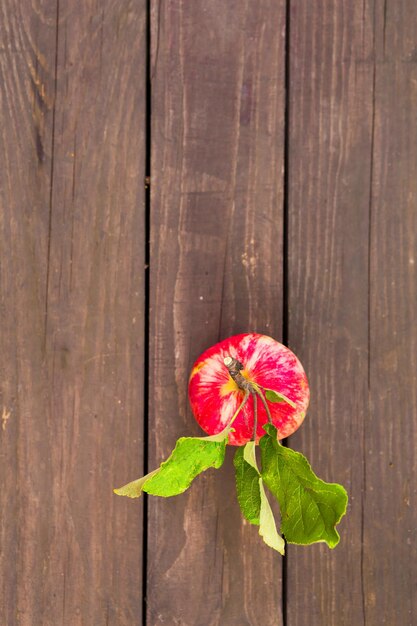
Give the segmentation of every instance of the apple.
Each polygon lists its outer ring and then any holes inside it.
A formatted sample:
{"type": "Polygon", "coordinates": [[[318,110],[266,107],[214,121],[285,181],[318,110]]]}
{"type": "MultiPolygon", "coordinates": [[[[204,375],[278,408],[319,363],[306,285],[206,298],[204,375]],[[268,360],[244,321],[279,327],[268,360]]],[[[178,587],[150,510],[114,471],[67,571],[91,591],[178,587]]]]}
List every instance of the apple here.
{"type": "Polygon", "coordinates": [[[300,361],[291,350],[271,337],[255,333],[247,333],[229,337],[206,350],[195,362],[190,375],[188,391],[192,411],[201,428],[211,436],[224,430],[233,419],[233,430],[229,436],[229,444],[240,446],[253,439],[257,442],[265,433],[262,426],[269,421],[278,429],[278,439],[286,438],[298,429],[304,419],[309,402],[309,387],[306,375],[300,361]]]}

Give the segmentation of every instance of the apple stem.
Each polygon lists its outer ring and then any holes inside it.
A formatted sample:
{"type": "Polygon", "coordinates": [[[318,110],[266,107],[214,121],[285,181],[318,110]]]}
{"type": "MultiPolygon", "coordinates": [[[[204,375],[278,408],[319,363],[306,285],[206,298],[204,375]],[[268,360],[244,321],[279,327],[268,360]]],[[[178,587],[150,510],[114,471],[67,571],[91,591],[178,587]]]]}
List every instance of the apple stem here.
{"type": "Polygon", "coordinates": [[[254,426],[253,437],[253,441],[256,442],[257,432],[257,396],[256,392],[252,394],[253,399],[254,417],[254,426]]]}
{"type": "MultiPolygon", "coordinates": [[[[267,414],[268,422],[272,425],[272,419],[270,411],[263,393],[257,384],[246,379],[241,373],[244,368],[243,364],[236,359],[230,356],[224,357],[224,364],[227,368],[231,377],[240,389],[246,393],[243,401],[236,414],[232,417],[232,422],[246,403],[250,393],[254,398],[254,408],[255,406],[255,393],[261,400],[267,414]]],[[[256,437],[256,426],[255,428],[255,439],[256,437]]],[[[257,410],[257,404],[256,406],[256,412],[257,410]]]]}
{"type": "Polygon", "coordinates": [[[228,425],[230,427],[238,415],[245,405],[248,399],[250,394],[249,390],[245,390],[245,395],[243,400],[234,414],[230,421],[228,425]]]}
{"type": "Polygon", "coordinates": [[[251,393],[253,392],[253,386],[252,382],[246,379],[240,372],[245,368],[238,360],[229,356],[224,359],[224,363],[228,370],[231,377],[235,382],[240,389],[246,392],[247,391],[251,393]]]}
{"type": "Polygon", "coordinates": [[[272,424],[272,419],[270,411],[265,398],[262,392],[257,390],[255,392],[258,397],[260,398],[264,406],[265,410],[267,414],[268,420],[269,423],[272,424]]]}

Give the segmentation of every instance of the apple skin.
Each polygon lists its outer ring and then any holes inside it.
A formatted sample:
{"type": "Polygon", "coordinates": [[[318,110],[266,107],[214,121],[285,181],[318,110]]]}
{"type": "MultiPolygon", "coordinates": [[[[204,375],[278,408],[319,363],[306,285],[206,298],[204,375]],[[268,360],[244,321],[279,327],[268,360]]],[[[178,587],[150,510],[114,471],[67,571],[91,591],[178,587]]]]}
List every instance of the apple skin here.
{"type": "MultiPolygon", "coordinates": [[[[227,426],[243,399],[244,393],[232,379],[224,362],[224,358],[230,356],[241,362],[244,367],[242,374],[248,379],[263,387],[282,393],[296,404],[296,409],[285,402],[275,403],[267,401],[273,423],[278,431],[278,438],[283,439],[295,432],[303,421],[309,402],[309,387],[306,375],[300,361],[290,349],[268,336],[255,333],[247,333],[229,337],[203,352],[194,364],[189,381],[189,399],[194,416],[203,430],[210,435],[219,433],[227,426]]],[[[253,438],[254,417],[253,406],[253,398],[251,396],[233,423],[234,432],[229,435],[229,443],[238,446],[244,445],[253,438]]],[[[268,420],[266,410],[258,396],[258,411],[257,442],[264,433],[263,426],[268,420]]]]}

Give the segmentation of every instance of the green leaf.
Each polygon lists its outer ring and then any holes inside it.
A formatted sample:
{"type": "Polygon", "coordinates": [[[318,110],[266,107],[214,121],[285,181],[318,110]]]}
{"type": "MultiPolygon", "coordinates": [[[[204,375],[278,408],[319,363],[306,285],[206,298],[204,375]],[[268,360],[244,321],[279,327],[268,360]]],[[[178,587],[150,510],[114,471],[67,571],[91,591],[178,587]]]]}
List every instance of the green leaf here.
{"type": "Polygon", "coordinates": [[[142,494],[143,487],[146,481],[159,471],[159,468],[152,472],[142,477],[127,484],[120,488],[113,490],[115,494],[122,496],[126,496],[132,498],[139,498],[142,494]]]}
{"type": "Polygon", "coordinates": [[[259,483],[261,499],[260,522],[260,528],[259,533],[267,545],[277,551],[283,556],[285,553],[285,543],[283,538],[278,534],[273,513],[266,495],[265,492],[262,478],[259,478],[259,483]]]}
{"type": "Polygon", "coordinates": [[[279,392],[269,389],[265,389],[265,395],[267,400],[274,403],[284,402],[288,404],[293,408],[296,408],[296,404],[286,396],[283,394],[279,392]]]}
{"type": "Polygon", "coordinates": [[[151,495],[166,497],[177,495],[184,492],[188,488],[195,477],[210,467],[219,468],[223,464],[227,440],[218,441],[207,441],[203,438],[197,438],[183,437],[178,440],[175,448],[170,457],[162,463],[159,471],[143,485],[143,490],[151,495]]]}
{"type": "Polygon", "coordinates": [[[260,525],[260,517],[261,501],[259,485],[259,472],[246,462],[244,458],[244,447],[239,447],[235,454],[234,460],[236,484],[238,501],[243,515],[251,524],[260,525]]]}
{"type": "Polygon", "coordinates": [[[234,458],[234,462],[236,473],[236,483],[238,499],[241,510],[245,518],[251,523],[259,526],[259,533],[266,544],[279,552],[283,555],[285,546],[284,540],[278,535],[272,511],[264,490],[263,482],[258,469],[256,461],[255,446],[255,442],[250,442],[243,448],[239,448],[236,453],[234,458]]]}
{"type": "Polygon", "coordinates": [[[233,430],[236,430],[229,425],[227,427],[220,432],[214,435],[206,436],[208,437],[203,437],[195,438],[203,441],[220,442],[226,441],[227,443],[229,433],[235,431],[233,430]]]}
{"type": "Polygon", "coordinates": [[[250,441],[244,446],[243,450],[244,458],[246,462],[254,468],[257,472],[259,475],[259,470],[257,465],[256,456],[256,445],[254,441],[250,441]]]}
{"type": "Polygon", "coordinates": [[[199,474],[210,467],[220,468],[223,463],[228,436],[232,429],[228,426],[218,434],[207,437],[184,437],[177,440],[175,449],[167,460],[158,468],[143,477],[133,481],[113,491],[118,495],[134,498],[140,497],[144,491],[152,495],[167,497],[177,495],[185,491],[190,485],[193,479],[199,474]]]}
{"type": "Polygon", "coordinates": [[[333,483],[327,483],[317,477],[312,470],[306,458],[301,454],[283,446],[277,441],[277,429],[268,423],[264,428],[267,434],[261,438],[260,443],[262,463],[262,477],[266,485],[279,502],[281,511],[281,531],[289,543],[305,545],[322,541],[326,542],[330,548],[334,548],[341,538],[335,528],[346,511],[348,497],[345,489],[340,485],[333,483]]]}

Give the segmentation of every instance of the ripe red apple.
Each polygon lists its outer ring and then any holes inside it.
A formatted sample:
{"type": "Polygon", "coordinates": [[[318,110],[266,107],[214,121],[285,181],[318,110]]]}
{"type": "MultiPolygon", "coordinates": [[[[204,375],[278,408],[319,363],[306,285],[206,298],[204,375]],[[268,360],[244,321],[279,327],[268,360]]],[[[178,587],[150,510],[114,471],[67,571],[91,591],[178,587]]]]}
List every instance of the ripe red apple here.
{"type": "MultiPolygon", "coordinates": [[[[255,384],[256,388],[265,396],[263,389],[270,389],[282,394],[292,401],[292,405],[286,402],[267,402],[272,420],[278,431],[278,438],[282,439],[292,434],[300,425],[304,419],[309,402],[309,388],[306,375],[300,362],[293,352],[283,345],[270,337],[255,333],[234,335],[218,343],[204,352],[195,362],[189,380],[189,398],[194,416],[203,430],[210,435],[219,433],[227,426],[245,397],[245,392],[232,377],[227,366],[234,359],[243,366],[241,373],[246,380],[255,384]]],[[[259,396],[251,393],[246,403],[232,424],[235,431],[229,435],[229,444],[241,446],[254,438],[254,409],[255,395],[257,399],[257,441],[264,433],[262,426],[268,421],[267,412],[259,396]]]]}

